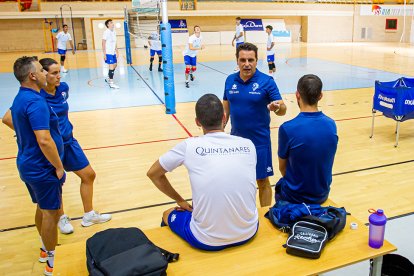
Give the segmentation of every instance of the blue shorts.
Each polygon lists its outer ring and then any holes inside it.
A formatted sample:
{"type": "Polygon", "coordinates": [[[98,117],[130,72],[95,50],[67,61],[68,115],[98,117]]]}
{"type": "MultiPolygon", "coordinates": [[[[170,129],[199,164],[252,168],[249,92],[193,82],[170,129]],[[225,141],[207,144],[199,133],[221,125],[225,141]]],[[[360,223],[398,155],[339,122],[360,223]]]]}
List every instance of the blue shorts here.
{"type": "Polygon", "coordinates": [[[116,64],[117,62],[117,60],[116,55],[110,55],[106,54],[106,59],[105,63],[108,64],[116,64]]]}
{"type": "Polygon", "coordinates": [[[59,180],[54,171],[54,173],[49,176],[45,181],[32,183],[25,183],[31,197],[33,203],[37,203],[41,209],[48,210],[56,210],[60,208],[62,201],[62,186],[66,179],[66,174],[59,180]]]}
{"type": "Polygon", "coordinates": [[[255,146],[256,148],[257,159],[256,170],[256,179],[264,179],[270,176],[274,175],[272,163],[272,158],[271,145],[269,144],[270,145],[265,145],[255,146]]]}
{"type": "Polygon", "coordinates": [[[187,55],[184,56],[184,61],[185,65],[189,66],[193,66],[194,68],[196,65],[197,59],[196,55],[195,57],[191,57],[187,55]]]}
{"type": "Polygon", "coordinates": [[[241,45],[245,43],[243,42],[240,42],[236,43],[236,49],[241,45]]]}
{"type": "Polygon", "coordinates": [[[66,55],[67,50],[58,49],[58,54],[61,55],[66,55]]]}
{"type": "Polygon", "coordinates": [[[267,62],[274,62],[275,58],[275,57],[274,53],[273,55],[267,55],[267,62]]]}
{"type": "Polygon", "coordinates": [[[192,233],[190,227],[190,223],[192,215],[192,212],[187,211],[183,211],[173,210],[170,214],[168,218],[168,224],[171,230],[176,234],[186,241],[192,246],[199,249],[209,251],[218,251],[227,248],[236,246],[241,245],[247,242],[252,239],[255,235],[248,239],[244,241],[232,244],[220,246],[212,246],[204,244],[197,240],[192,233]]]}
{"type": "Polygon", "coordinates": [[[155,56],[155,52],[158,56],[162,56],[162,51],[160,50],[156,50],[150,49],[150,55],[151,57],[155,56]]]}
{"type": "Polygon", "coordinates": [[[62,161],[65,171],[78,171],[82,169],[83,169],[89,165],[89,162],[81,147],[78,142],[75,138],[70,138],[73,139],[69,142],[65,142],[64,147],[64,156],[62,160],[62,161]]]}

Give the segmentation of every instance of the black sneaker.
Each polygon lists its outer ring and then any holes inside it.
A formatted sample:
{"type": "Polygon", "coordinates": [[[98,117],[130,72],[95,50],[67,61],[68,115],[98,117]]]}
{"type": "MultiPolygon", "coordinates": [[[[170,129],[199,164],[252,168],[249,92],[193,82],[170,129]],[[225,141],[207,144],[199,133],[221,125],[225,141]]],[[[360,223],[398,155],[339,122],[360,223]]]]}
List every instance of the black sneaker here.
{"type": "Polygon", "coordinates": [[[193,81],[194,81],[194,77],[193,74],[190,74],[190,80],[193,81]]]}
{"type": "Polygon", "coordinates": [[[186,88],[189,88],[189,83],[187,81],[185,84],[186,88]]]}
{"type": "Polygon", "coordinates": [[[163,72],[163,70],[160,66],[158,69],[158,72],[163,72]]]}

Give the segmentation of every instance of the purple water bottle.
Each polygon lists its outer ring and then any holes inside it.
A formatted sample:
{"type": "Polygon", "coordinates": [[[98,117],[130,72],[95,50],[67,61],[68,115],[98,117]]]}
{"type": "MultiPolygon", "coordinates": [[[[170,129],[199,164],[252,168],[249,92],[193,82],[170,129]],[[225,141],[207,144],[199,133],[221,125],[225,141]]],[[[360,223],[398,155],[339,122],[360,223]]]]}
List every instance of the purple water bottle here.
{"type": "Polygon", "coordinates": [[[369,246],[373,248],[380,248],[383,244],[384,241],[385,227],[387,220],[386,216],[384,214],[383,210],[379,209],[376,212],[372,213],[369,217],[369,246]]]}

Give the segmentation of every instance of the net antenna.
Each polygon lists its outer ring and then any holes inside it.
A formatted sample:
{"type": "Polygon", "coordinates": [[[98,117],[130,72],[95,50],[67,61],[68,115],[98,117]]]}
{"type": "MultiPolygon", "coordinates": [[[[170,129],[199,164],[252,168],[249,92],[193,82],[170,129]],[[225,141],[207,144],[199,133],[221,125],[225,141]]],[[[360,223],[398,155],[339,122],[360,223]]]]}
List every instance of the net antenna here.
{"type": "MultiPolygon", "coordinates": [[[[128,58],[128,51],[130,54],[130,42],[127,38],[129,35],[136,39],[141,39],[145,40],[162,38],[161,39],[163,63],[164,85],[165,105],[167,114],[175,114],[176,110],[174,77],[173,65],[172,42],[171,26],[168,21],[168,15],[167,0],[132,0],[133,9],[125,9],[125,21],[124,25],[128,31],[126,31],[126,36],[127,60],[128,58]]],[[[132,61],[127,63],[131,65],[132,61]]]]}

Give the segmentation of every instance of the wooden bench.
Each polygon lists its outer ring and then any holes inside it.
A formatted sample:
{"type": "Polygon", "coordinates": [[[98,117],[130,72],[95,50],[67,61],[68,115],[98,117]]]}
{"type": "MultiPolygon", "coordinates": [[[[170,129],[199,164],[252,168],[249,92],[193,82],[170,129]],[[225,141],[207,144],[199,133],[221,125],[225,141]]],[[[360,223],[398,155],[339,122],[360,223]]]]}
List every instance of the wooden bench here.
{"type": "MultiPolygon", "coordinates": [[[[282,245],[287,241],[287,234],[278,231],[264,215],[269,207],[259,209],[260,221],[259,229],[255,238],[246,244],[238,247],[231,248],[218,252],[206,252],[192,248],[186,242],[170,231],[168,227],[157,228],[144,231],[148,238],[157,245],[170,251],[180,253],[179,261],[168,265],[168,275],[267,275],[315,275],[369,259],[374,259],[373,275],[380,275],[382,256],[396,250],[395,246],[386,241],[381,249],[373,249],[368,246],[368,227],[352,216],[347,216],[347,224],[344,230],[332,241],[327,244],[319,259],[313,260],[288,255],[282,245]],[[355,230],[350,229],[350,222],[356,222],[360,226],[355,230]]],[[[56,251],[54,275],[88,275],[86,264],[85,241],[58,246],[56,251]]],[[[333,205],[331,201],[326,203],[333,205]]]]}

